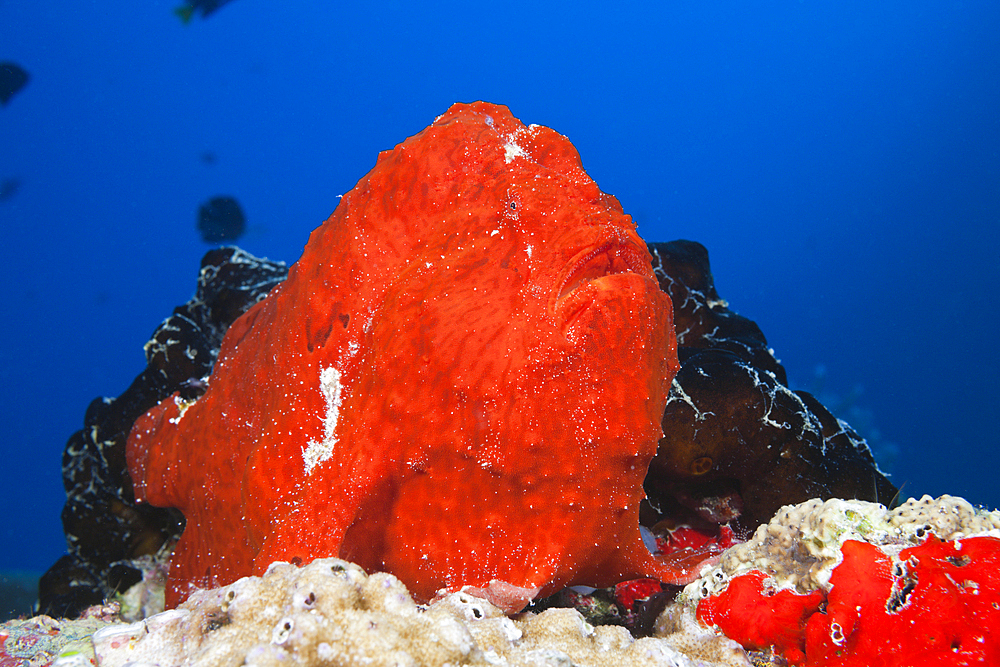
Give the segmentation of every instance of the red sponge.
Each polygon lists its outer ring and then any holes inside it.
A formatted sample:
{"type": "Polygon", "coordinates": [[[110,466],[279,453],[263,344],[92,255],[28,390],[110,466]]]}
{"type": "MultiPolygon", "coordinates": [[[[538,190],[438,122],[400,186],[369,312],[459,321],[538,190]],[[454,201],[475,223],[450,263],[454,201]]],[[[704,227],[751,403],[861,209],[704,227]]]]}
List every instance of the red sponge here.
{"type": "Polygon", "coordinates": [[[842,546],[843,562],[832,571],[828,596],[819,591],[803,596],[788,590],[768,595],[763,572],[751,571],[734,579],[723,593],[700,601],[697,612],[700,621],[718,626],[725,634],[750,650],[771,647],[792,665],[844,667],[939,665],[943,666],[1000,665],[1000,539],[984,536],[944,542],[931,534],[923,544],[903,550],[896,561],[874,544],[849,540],[842,546]]]}
{"type": "Polygon", "coordinates": [[[822,592],[817,591],[807,595],[801,595],[787,589],[776,592],[766,590],[764,584],[767,577],[763,572],[753,570],[732,580],[727,588],[719,595],[702,600],[698,607],[697,616],[702,623],[717,625],[729,637],[749,649],[762,649],[772,646],[792,664],[800,664],[804,656],[804,630],[807,618],[818,610],[824,596],[822,592]]]}

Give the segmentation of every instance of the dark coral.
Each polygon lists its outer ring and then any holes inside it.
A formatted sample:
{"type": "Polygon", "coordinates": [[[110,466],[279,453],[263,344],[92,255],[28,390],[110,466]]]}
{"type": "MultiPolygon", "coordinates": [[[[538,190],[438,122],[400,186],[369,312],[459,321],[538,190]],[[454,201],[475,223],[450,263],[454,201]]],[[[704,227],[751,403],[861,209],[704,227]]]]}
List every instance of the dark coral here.
{"type": "Polygon", "coordinates": [[[648,244],[660,286],[672,297],[681,367],[674,381],[663,419],[664,435],[644,483],[652,504],[669,517],[685,509],[712,523],[732,522],[749,530],[768,520],[780,506],[813,498],[849,498],[890,503],[897,490],[880,472],[865,441],[845,423],[837,419],[808,392],[789,390],[785,371],[768,348],[766,338],[754,322],[729,310],[715,289],[706,248],[690,240],[648,244]]]}
{"type": "Polygon", "coordinates": [[[39,611],[56,616],[75,616],[82,610],[135,583],[140,573],[128,563],[133,559],[155,553],[183,530],[183,518],[178,511],[136,503],[125,463],[125,442],[134,420],[175,390],[188,400],[202,394],[225,332],[233,321],[287,277],[286,264],[254,257],[235,247],[213,249],[203,257],[195,297],[175,310],[156,330],[145,348],[148,366],[118,398],[96,398],[87,409],[83,429],[71,435],[63,456],[63,479],[68,499],[61,514],[69,551],[44,574],[39,583],[39,611]]]}

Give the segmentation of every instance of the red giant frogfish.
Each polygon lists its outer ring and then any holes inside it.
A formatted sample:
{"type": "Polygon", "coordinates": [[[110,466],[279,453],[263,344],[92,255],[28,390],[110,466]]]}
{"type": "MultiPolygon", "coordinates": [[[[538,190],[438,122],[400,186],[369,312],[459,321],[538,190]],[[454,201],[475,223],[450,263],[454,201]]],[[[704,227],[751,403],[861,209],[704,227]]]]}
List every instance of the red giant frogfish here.
{"type": "Polygon", "coordinates": [[[136,421],[127,444],[128,464],[138,500],[182,510],[187,523],[170,563],[167,602],[174,607],[196,587],[218,586],[264,570],[272,561],[304,562],[334,555],[398,576],[420,600],[465,586],[510,611],[570,584],[604,586],[641,575],[682,582],[689,574],[653,557],[642,542],[638,516],[644,474],[657,449],[667,392],[678,366],[670,300],[657,286],[648,251],[616,199],[602,192],[584,171],[573,144],[550,128],[521,124],[503,105],[457,103],[429,127],[378,157],[376,165],[342,200],[330,218],[314,231],[288,278],[229,328],[203,396],[189,403],[173,395],[136,421]]]}

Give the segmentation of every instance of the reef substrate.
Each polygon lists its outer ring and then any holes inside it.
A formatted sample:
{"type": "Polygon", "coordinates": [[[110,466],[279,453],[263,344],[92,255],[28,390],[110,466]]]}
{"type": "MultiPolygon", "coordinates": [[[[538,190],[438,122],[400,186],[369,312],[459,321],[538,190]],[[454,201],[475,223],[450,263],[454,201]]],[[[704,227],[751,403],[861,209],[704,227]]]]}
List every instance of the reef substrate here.
{"type": "Polygon", "coordinates": [[[384,573],[365,573],[359,566],[339,559],[319,559],[301,567],[277,562],[261,577],[248,577],[224,587],[196,592],[178,607],[131,623],[119,622],[120,601],[92,609],[78,622],[39,617],[0,625],[0,666],[31,658],[35,664],[123,666],[138,663],[163,667],[186,665],[539,665],[667,665],[677,667],[746,667],[762,665],[846,666],[989,665],[1000,659],[1000,574],[1000,513],[976,509],[958,497],[911,500],[893,510],[864,501],[816,500],[784,507],[748,541],[726,550],[717,566],[708,567],[661,612],[647,637],[637,638],[621,625],[591,623],[575,608],[532,609],[512,616],[466,591],[445,594],[428,604],[418,604],[397,577],[384,573]]]}

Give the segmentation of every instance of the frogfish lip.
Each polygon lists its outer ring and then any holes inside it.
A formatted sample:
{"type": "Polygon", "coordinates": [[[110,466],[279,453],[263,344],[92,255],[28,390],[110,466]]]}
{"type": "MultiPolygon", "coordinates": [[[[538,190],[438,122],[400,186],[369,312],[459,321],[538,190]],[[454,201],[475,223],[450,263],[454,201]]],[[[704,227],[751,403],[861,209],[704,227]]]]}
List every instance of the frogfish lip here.
{"type": "Polygon", "coordinates": [[[645,253],[624,239],[611,241],[579,252],[568,264],[567,268],[557,282],[554,301],[554,310],[569,316],[591,300],[581,293],[581,289],[593,283],[597,283],[606,289],[615,287],[608,284],[607,277],[619,274],[636,274],[646,279],[650,271],[648,259],[645,253]]]}

